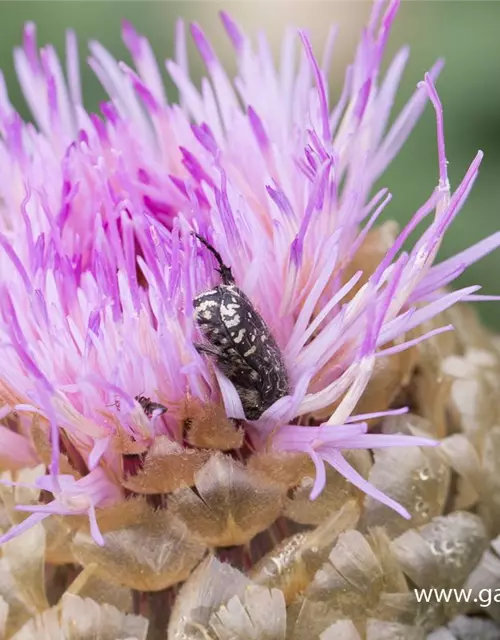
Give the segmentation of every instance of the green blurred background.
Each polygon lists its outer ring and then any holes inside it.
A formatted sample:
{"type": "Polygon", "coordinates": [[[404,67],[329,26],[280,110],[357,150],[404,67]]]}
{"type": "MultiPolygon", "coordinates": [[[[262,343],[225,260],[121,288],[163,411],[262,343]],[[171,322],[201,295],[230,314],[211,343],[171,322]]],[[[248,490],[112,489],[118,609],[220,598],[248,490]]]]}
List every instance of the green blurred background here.
{"type": "MultiPolygon", "coordinates": [[[[450,231],[442,249],[443,258],[500,228],[500,2],[447,0],[432,2],[403,0],[390,43],[386,63],[401,44],[411,44],[411,55],[396,105],[396,111],[402,106],[426,71],[438,57],[445,57],[446,65],[438,82],[438,88],[445,110],[445,127],[451,184],[455,187],[478,149],[483,149],[485,156],[480,175],[466,205],[450,231]]],[[[116,57],[130,61],[120,37],[120,25],[123,18],[130,20],[138,30],[148,36],[159,59],[172,57],[175,20],[179,17],[199,22],[209,35],[230,71],[234,72],[234,60],[218,19],[220,9],[227,9],[251,34],[261,28],[266,31],[276,51],[285,26],[289,24],[310,28],[317,52],[324,41],[329,24],[336,22],[341,25],[331,81],[334,100],[338,92],[345,64],[351,59],[356,41],[369,13],[370,3],[362,1],[336,2],[288,1],[268,2],[245,1],[233,2],[184,1],[154,2],[113,0],[97,2],[13,2],[3,0],[0,4],[0,65],[6,76],[11,99],[25,117],[29,118],[13,71],[12,51],[21,41],[23,22],[31,20],[37,23],[40,43],[54,42],[59,52],[63,52],[65,28],[71,27],[79,34],[86,107],[95,110],[104,93],[86,65],[86,41],[98,38],[116,57]]],[[[387,215],[404,222],[428,196],[437,180],[435,123],[432,110],[428,107],[415,131],[382,180],[394,196],[387,215]]],[[[500,250],[469,269],[460,280],[460,285],[483,284],[483,293],[500,294],[500,250]]],[[[478,309],[490,326],[500,327],[500,303],[482,303],[478,309]]],[[[203,71],[193,49],[191,55],[193,75],[198,78],[203,71]]],[[[171,97],[175,97],[171,84],[167,84],[171,97]]]]}

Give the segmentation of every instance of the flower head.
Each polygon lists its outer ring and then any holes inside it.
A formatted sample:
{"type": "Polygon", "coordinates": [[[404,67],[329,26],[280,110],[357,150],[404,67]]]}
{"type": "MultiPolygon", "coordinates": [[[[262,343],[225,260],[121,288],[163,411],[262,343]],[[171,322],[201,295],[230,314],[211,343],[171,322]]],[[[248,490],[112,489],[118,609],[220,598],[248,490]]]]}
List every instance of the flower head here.
{"type": "MultiPolygon", "coordinates": [[[[122,488],[161,435],[182,448],[191,445],[188,432],[198,406],[225,407],[227,417],[241,422],[245,433],[238,457],[265,450],[307,452],[317,469],[312,498],[319,494],[325,482],[325,461],[363,490],[406,515],[406,511],[363,479],[342,457],[342,449],[435,444],[426,438],[368,433],[366,420],[395,412],[388,405],[356,418],[356,409],[371,379],[378,359],[390,357],[452,327],[448,324],[414,336],[409,334],[457,302],[478,299],[476,286],[449,292],[444,290],[466,267],[500,245],[500,232],[436,265],[441,240],[463,206],[478,173],[481,153],[474,158],[462,181],[453,192],[447,175],[442,108],[434,86],[441,64],[432,68],[392,125],[388,125],[392,104],[409,52],[403,48],[382,78],[380,66],[398,2],[391,1],[380,19],[383,2],[377,1],[336,105],[329,104],[329,61],[320,66],[307,34],[287,32],[278,69],[272,61],[265,40],[256,48],[225,13],[221,18],[237,55],[238,77],[231,81],[199,26],[190,29],[208,72],[199,90],[188,76],[183,25],[177,29],[177,58],[166,67],[180,94],[179,104],[169,104],[148,42],[126,23],[122,31],[136,70],[116,61],[99,43],[91,43],[90,64],[110,96],[98,115],[86,113],[82,100],[74,34],[67,35],[67,80],[52,47],[37,50],[34,25],[26,26],[24,47],[16,52],[16,68],[37,126],[23,122],[13,108],[0,81],[0,162],[5,169],[0,178],[0,345],[3,360],[0,383],[7,411],[18,413],[21,437],[30,438],[30,417],[39,415],[51,443],[50,476],[43,481],[56,500],[29,510],[35,512],[13,534],[51,513],[88,513],[95,541],[103,541],[95,521],[94,508],[126,498],[122,488]],[[246,420],[237,386],[196,346],[202,339],[192,300],[219,282],[213,256],[198,244],[195,233],[211,242],[278,344],[292,389],[253,421],[246,420]],[[438,186],[371,267],[363,252],[390,197],[385,189],[373,194],[373,187],[408,136],[429,98],[437,116],[438,186]],[[84,476],[77,481],[58,472],[62,453],[84,476]],[[409,251],[402,250],[413,229],[426,218],[430,225],[409,251]],[[148,415],[136,398],[143,396],[168,409],[148,415]]],[[[19,467],[26,462],[26,450],[19,454],[19,467]]]]}

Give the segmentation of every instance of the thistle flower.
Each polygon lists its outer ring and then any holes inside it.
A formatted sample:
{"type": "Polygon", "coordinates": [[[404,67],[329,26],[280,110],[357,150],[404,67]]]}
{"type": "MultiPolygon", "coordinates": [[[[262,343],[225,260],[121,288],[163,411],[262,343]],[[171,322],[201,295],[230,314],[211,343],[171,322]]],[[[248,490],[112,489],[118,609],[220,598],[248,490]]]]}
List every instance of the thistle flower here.
{"type": "MultiPolygon", "coordinates": [[[[389,128],[392,103],[409,53],[403,48],[381,78],[380,65],[399,2],[376,2],[336,105],[329,105],[328,74],[333,30],[320,65],[306,32],[287,32],[277,68],[263,38],[256,48],[225,13],[221,17],[236,54],[239,75],[232,83],[199,26],[192,25],[191,34],[208,70],[199,91],[188,75],[184,25],[177,27],[176,59],[166,67],[179,92],[179,104],[168,103],[148,41],[126,23],[122,32],[136,69],[115,61],[99,43],[91,43],[89,63],[110,96],[98,115],[86,112],[82,100],[75,35],[67,34],[67,78],[52,47],[38,51],[34,25],[26,26],[23,47],[15,52],[16,70],[36,125],[23,122],[10,103],[0,78],[0,257],[1,437],[8,451],[3,484],[5,519],[13,524],[0,539],[3,544],[44,521],[50,557],[61,538],[72,559],[116,587],[147,591],[170,589],[188,577],[206,551],[228,546],[225,557],[247,570],[269,550],[271,540],[294,532],[284,517],[319,526],[340,509],[329,501],[344,476],[342,494],[362,504],[363,492],[409,520],[416,498],[404,491],[405,505],[369,481],[377,476],[377,462],[359,455],[359,450],[437,446],[431,425],[418,433],[404,425],[403,390],[411,392],[416,364],[425,372],[423,349],[454,327],[439,320],[458,302],[486,299],[474,286],[451,292],[445,289],[471,264],[500,245],[500,232],[438,264],[436,258],[442,239],[463,206],[478,173],[482,153],[478,154],[453,192],[447,174],[442,107],[434,85],[442,64],[433,67],[389,128]],[[391,198],[385,189],[373,194],[373,187],[408,136],[429,99],[437,117],[438,184],[401,232],[373,226],[391,198]],[[224,333],[229,350],[218,352],[203,329],[196,300],[217,306],[220,319],[211,329],[224,333]],[[278,364],[287,383],[262,410],[244,411],[278,364]],[[20,476],[40,462],[48,472],[27,487],[20,476]],[[315,504],[301,520],[295,514],[305,486],[315,504]],[[403,248],[414,228],[428,218],[430,225],[408,252],[403,248]],[[258,357],[265,341],[276,355],[276,362],[258,357]],[[20,502],[15,491],[33,489],[30,505],[20,502]],[[399,421],[397,430],[387,433],[388,418],[399,421]],[[244,337],[250,341],[247,352],[238,348],[244,337]],[[260,533],[257,549],[247,546],[260,533]],[[23,521],[18,512],[32,512],[23,521]]],[[[233,630],[229,608],[210,623],[219,638],[233,630]]],[[[445,498],[417,522],[422,526],[445,511],[445,498]]],[[[266,595],[268,607],[285,607],[279,590],[266,595]]],[[[363,516],[369,526],[375,514],[368,499],[363,516]]],[[[194,573],[182,589],[202,589],[194,573]]],[[[303,590],[291,591],[286,604],[309,594],[303,590]]],[[[454,463],[447,457],[442,478],[448,478],[454,463]]],[[[256,609],[250,598],[237,607],[256,609]]],[[[400,535],[412,524],[391,528],[400,535]]],[[[311,591],[315,572],[306,571],[311,591]]],[[[361,533],[345,537],[356,545],[361,533]]],[[[151,604],[151,620],[161,613],[151,604]]],[[[423,451],[414,468],[428,459],[423,451]]]]}

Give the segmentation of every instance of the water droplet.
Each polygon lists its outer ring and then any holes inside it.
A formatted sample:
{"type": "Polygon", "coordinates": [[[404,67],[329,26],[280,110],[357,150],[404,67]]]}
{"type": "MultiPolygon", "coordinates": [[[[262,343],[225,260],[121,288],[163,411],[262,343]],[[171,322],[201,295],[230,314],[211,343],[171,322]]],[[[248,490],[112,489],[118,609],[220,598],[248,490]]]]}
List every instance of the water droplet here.
{"type": "Polygon", "coordinates": [[[419,477],[422,481],[426,481],[430,479],[431,477],[431,472],[429,468],[430,467],[423,467],[420,471],[419,473],[419,477]]]}

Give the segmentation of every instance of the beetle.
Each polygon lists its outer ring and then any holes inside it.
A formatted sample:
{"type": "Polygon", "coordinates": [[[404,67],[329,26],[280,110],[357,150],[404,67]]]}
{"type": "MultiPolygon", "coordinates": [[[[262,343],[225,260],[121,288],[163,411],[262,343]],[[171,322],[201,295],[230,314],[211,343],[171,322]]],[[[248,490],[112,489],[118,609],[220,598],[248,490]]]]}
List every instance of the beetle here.
{"type": "Polygon", "coordinates": [[[206,343],[195,343],[195,347],[199,353],[213,357],[218,367],[234,385],[240,399],[246,418],[250,420],[256,420],[271,406],[278,400],[290,393],[290,382],[282,353],[271,331],[246,294],[236,285],[231,268],[224,263],[220,254],[207,240],[198,234],[193,234],[214,256],[218,264],[217,270],[221,276],[222,284],[200,294],[193,301],[195,318],[206,343]]]}

